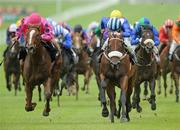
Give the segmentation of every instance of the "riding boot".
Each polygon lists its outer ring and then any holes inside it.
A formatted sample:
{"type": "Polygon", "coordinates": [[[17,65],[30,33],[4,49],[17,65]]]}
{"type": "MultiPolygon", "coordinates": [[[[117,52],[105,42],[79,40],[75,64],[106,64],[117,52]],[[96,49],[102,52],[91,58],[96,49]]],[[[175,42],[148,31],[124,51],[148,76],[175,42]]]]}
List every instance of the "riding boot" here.
{"type": "Polygon", "coordinates": [[[99,64],[101,61],[102,56],[104,51],[105,50],[101,49],[98,56],[97,55],[97,60],[99,64]]]}
{"type": "Polygon", "coordinates": [[[134,50],[136,49],[133,50],[131,46],[130,39],[131,38],[124,38],[125,47],[128,52],[129,53],[131,58],[131,62],[134,64],[138,62],[137,59],[136,55],[134,50]]]}
{"type": "Polygon", "coordinates": [[[56,58],[56,55],[58,51],[57,50],[52,43],[46,43],[44,46],[48,51],[50,54],[51,59],[52,63],[56,58]]]}
{"type": "Polygon", "coordinates": [[[173,53],[176,48],[177,48],[178,44],[176,43],[177,42],[173,40],[172,44],[171,44],[169,52],[169,56],[168,57],[171,62],[173,59],[173,53]]]}
{"type": "Polygon", "coordinates": [[[79,60],[78,57],[72,48],[70,50],[72,56],[73,64],[77,64],[79,60]]]}
{"type": "Polygon", "coordinates": [[[159,49],[159,53],[160,55],[163,50],[167,45],[162,43],[163,44],[160,44],[158,48],[159,49]]]}

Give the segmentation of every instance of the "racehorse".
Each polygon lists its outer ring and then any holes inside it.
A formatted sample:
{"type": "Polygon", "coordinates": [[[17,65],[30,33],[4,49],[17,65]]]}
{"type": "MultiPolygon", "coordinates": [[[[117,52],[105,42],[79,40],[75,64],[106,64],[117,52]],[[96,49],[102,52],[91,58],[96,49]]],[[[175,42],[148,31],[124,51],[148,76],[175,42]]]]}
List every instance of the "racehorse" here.
{"type": "Polygon", "coordinates": [[[108,46],[104,52],[101,59],[100,66],[100,72],[101,92],[101,98],[100,98],[103,105],[102,114],[103,117],[107,117],[109,114],[109,112],[106,105],[106,101],[105,90],[107,91],[107,94],[110,100],[110,109],[111,113],[110,116],[111,122],[114,122],[114,115],[117,115],[118,118],[120,118],[121,107],[122,107],[121,120],[121,122],[126,122],[130,120],[129,115],[129,113],[131,109],[130,96],[132,92],[132,82],[131,78],[133,74],[133,69],[132,65],[130,61],[130,58],[126,51],[125,46],[122,35],[119,33],[115,32],[109,34],[108,46]],[[119,108],[117,112],[115,100],[116,98],[115,86],[117,86],[122,89],[121,90],[119,100],[119,108]]]}
{"type": "Polygon", "coordinates": [[[176,102],[179,102],[179,82],[180,68],[180,46],[178,46],[174,52],[173,54],[172,67],[172,77],[174,81],[175,85],[175,90],[176,98],[176,102]]]}
{"type": "MultiPolygon", "coordinates": [[[[167,97],[167,74],[171,72],[172,68],[172,67],[169,61],[168,57],[168,53],[170,48],[170,44],[166,46],[160,55],[160,59],[161,63],[160,66],[160,70],[157,71],[161,71],[160,72],[158,76],[162,76],[163,77],[164,85],[164,96],[167,97]]],[[[172,94],[173,90],[173,84],[172,73],[170,76],[170,94],[172,94]]],[[[159,77],[159,89],[158,94],[161,94],[161,80],[159,77]]]]}
{"type": "Polygon", "coordinates": [[[11,91],[12,82],[14,84],[15,92],[15,97],[17,94],[18,87],[20,91],[21,90],[19,81],[20,77],[20,65],[18,57],[19,49],[19,44],[18,42],[14,43],[11,39],[11,43],[8,48],[6,53],[5,54],[4,67],[6,82],[6,86],[9,91],[11,91]],[[11,83],[11,78],[13,78],[13,80],[11,83]]]}
{"type": "Polygon", "coordinates": [[[100,100],[100,86],[101,88],[100,84],[99,69],[99,65],[98,56],[101,50],[101,42],[99,38],[95,35],[94,34],[91,38],[91,43],[90,41],[89,48],[90,48],[92,53],[91,56],[91,60],[90,64],[93,70],[95,75],[98,88],[99,92],[98,96],[98,100],[100,100]]]}
{"type": "Polygon", "coordinates": [[[73,41],[73,45],[74,45],[76,49],[75,49],[79,58],[79,62],[75,65],[74,69],[74,73],[75,72],[77,73],[76,78],[76,83],[79,89],[78,78],[78,74],[83,74],[84,76],[84,84],[82,88],[82,90],[85,90],[87,94],[88,92],[89,94],[89,82],[92,75],[92,69],[89,62],[90,62],[90,58],[84,48],[85,45],[82,44],[82,40],[81,33],[76,32],[74,33],[73,33],[72,37],[73,41]]]}
{"type": "Polygon", "coordinates": [[[35,109],[36,105],[37,104],[32,102],[33,90],[36,85],[40,85],[43,84],[44,86],[44,91],[46,103],[45,106],[43,113],[43,116],[48,116],[50,111],[50,101],[53,90],[53,88],[57,83],[57,82],[59,79],[60,69],[59,71],[60,65],[59,67],[60,63],[59,60],[51,62],[51,58],[49,53],[47,49],[44,46],[44,44],[48,44],[41,41],[41,34],[39,25],[34,27],[28,27],[27,33],[26,35],[27,51],[27,55],[25,58],[23,69],[23,78],[25,82],[26,100],[25,110],[28,111],[32,111],[35,109]]]}
{"type": "Polygon", "coordinates": [[[157,69],[157,65],[155,59],[153,55],[153,51],[154,41],[153,42],[154,37],[153,32],[150,30],[143,30],[142,33],[142,40],[136,50],[136,53],[138,62],[135,67],[135,73],[133,78],[134,82],[133,84],[135,91],[134,90],[133,100],[133,104],[132,102],[133,108],[137,108],[137,112],[141,112],[142,110],[141,106],[139,105],[140,101],[140,84],[145,81],[148,81],[150,86],[151,94],[149,101],[151,104],[151,109],[154,110],[156,109],[155,96],[155,82],[157,69]]]}

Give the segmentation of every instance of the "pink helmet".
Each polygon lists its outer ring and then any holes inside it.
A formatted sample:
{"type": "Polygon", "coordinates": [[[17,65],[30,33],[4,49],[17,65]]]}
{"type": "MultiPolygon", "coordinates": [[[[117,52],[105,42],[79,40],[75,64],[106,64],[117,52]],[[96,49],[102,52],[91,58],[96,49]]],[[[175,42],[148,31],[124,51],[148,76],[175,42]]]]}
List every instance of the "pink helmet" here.
{"type": "Polygon", "coordinates": [[[34,26],[38,25],[37,26],[41,25],[41,16],[37,13],[33,13],[29,16],[28,21],[28,25],[36,25],[34,26]]]}
{"type": "Polygon", "coordinates": [[[164,24],[166,27],[172,27],[174,23],[173,20],[169,19],[167,19],[164,24]]]}

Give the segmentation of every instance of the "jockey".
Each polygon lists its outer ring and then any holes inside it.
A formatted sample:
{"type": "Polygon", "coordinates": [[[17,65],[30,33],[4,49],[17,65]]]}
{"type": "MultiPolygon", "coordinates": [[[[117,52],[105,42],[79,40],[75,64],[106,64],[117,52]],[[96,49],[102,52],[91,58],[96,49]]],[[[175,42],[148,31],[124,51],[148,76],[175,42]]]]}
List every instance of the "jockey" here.
{"type": "Polygon", "coordinates": [[[15,23],[11,24],[8,28],[6,32],[6,43],[7,47],[4,52],[3,55],[4,57],[6,53],[10,44],[11,44],[11,38],[14,38],[15,36],[15,32],[16,34],[17,27],[15,23]]]}
{"type": "Polygon", "coordinates": [[[174,51],[177,47],[178,45],[179,47],[180,41],[180,35],[179,37],[180,33],[180,16],[179,16],[177,21],[176,22],[173,26],[172,31],[172,35],[173,41],[170,47],[169,54],[169,60],[172,61],[172,56],[174,51]]]}
{"type": "Polygon", "coordinates": [[[65,22],[60,21],[58,24],[69,31],[71,33],[72,30],[70,25],[69,25],[65,22]]]}
{"type": "Polygon", "coordinates": [[[164,48],[171,42],[171,36],[168,34],[172,32],[172,28],[174,23],[173,20],[169,19],[167,19],[164,23],[164,25],[160,27],[159,34],[159,38],[161,45],[160,43],[159,49],[159,53],[161,53],[164,48]]]}
{"type": "Polygon", "coordinates": [[[110,18],[108,17],[103,17],[101,20],[101,29],[102,39],[105,41],[108,37],[108,31],[107,24],[110,18]]]}
{"type": "Polygon", "coordinates": [[[59,46],[62,46],[64,48],[68,49],[70,53],[73,63],[76,64],[78,61],[76,54],[72,48],[72,44],[71,35],[69,31],[62,26],[56,23],[56,22],[49,18],[47,18],[47,20],[53,28],[53,33],[54,37],[58,39],[59,41],[58,37],[59,38],[63,38],[61,43],[60,41],[57,42],[61,45],[59,46]]]}
{"type": "MultiPolygon", "coordinates": [[[[134,63],[138,62],[137,61],[137,60],[136,56],[134,52],[131,48],[130,38],[131,34],[131,29],[127,19],[123,17],[122,13],[118,10],[113,10],[110,15],[110,18],[107,24],[108,30],[106,31],[121,31],[124,38],[124,42],[126,46],[126,48],[130,55],[134,63]],[[113,28],[116,27],[117,27],[117,29],[113,28]]],[[[105,41],[103,47],[102,45],[102,50],[106,50],[105,49],[108,44],[108,37],[105,41]]],[[[104,32],[104,36],[106,33],[107,32],[104,32]]]]}
{"type": "Polygon", "coordinates": [[[82,27],[80,24],[76,24],[78,25],[75,25],[74,30],[73,29],[74,33],[80,33],[82,38],[82,43],[84,46],[84,48],[90,56],[92,53],[88,46],[89,42],[90,44],[89,38],[86,32],[85,33],[85,29],[84,31],[82,27]]]}
{"type": "Polygon", "coordinates": [[[18,29],[17,34],[17,38],[19,39],[23,34],[25,40],[26,38],[26,32],[28,31],[28,27],[33,26],[38,26],[40,27],[41,37],[42,41],[43,41],[48,44],[47,45],[49,49],[52,60],[53,61],[55,59],[58,48],[58,46],[56,42],[52,41],[54,36],[53,37],[52,28],[51,26],[46,19],[42,17],[37,13],[32,13],[31,15],[26,17],[21,20],[22,24],[18,29]]]}
{"type": "MultiPolygon", "coordinates": [[[[157,47],[159,44],[158,32],[154,26],[150,24],[150,20],[147,18],[144,17],[140,19],[138,24],[136,25],[134,30],[133,31],[132,35],[131,44],[135,46],[134,47],[136,48],[136,44],[137,46],[139,42],[140,44],[141,38],[141,33],[143,29],[148,29],[152,30],[153,34],[154,34],[154,38],[153,41],[154,39],[153,53],[155,57],[157,63],[161,62],[160,61],[160,59],[157,47]]],[[[134,48],[134,52],[135,50],[134,48]]]]}

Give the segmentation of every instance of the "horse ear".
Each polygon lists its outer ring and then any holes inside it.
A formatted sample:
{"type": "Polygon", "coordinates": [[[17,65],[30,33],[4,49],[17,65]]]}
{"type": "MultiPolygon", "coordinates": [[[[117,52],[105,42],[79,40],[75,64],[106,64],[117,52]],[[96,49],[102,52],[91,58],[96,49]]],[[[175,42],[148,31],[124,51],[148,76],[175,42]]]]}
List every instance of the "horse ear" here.
{"type": "Polygon", "coordinates": [[[110,40],[112,37],[112,36],[111,32],[108,32],[108,36],[110,40]]]}

